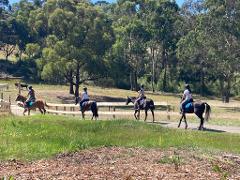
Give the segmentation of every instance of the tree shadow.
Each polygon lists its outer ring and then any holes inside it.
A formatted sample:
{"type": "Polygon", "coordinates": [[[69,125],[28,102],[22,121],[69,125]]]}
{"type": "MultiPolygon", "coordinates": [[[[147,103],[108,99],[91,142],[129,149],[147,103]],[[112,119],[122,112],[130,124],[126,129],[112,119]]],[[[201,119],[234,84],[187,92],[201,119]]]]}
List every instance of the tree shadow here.
{"type": "Polygon", "coordinates": [[[226,110],[228,112],[240,112],[240,107],[226,107],[222,106],[221,108],[226,110]]]}
{"type": "MultiPolygon", "coordinates": [[[[124,98],[119,98],[107,96],[103,96],[91,95],[90,98],[90,100],[93,100],[99,102],[124,102],[127,100],[124,98]]],[[[75,103],[75,99],[74,95],[69,95],[67,96],[57,96],[58,100],[59,98],[63,104],[70,104],[75,103]]]]}

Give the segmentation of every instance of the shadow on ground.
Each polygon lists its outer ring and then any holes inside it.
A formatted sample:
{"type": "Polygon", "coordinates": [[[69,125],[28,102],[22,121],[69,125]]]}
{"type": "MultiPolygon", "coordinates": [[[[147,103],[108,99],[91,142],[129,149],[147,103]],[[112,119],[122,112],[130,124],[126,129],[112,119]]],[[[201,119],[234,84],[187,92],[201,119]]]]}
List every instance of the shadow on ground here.
{"type": "MultiPolygon", "coordinates": [[[[91,95],[90,100],[93,100],[99,102],[124,102],[127,100],[124,98],[120,98],[105,96],[92,96],[91,95]]],[[[75,99],[73,95],[68,95],[70,96],[57,96],[58,100],[59,98],[63,104],[70,104],[75,103],[75,99]]]]}

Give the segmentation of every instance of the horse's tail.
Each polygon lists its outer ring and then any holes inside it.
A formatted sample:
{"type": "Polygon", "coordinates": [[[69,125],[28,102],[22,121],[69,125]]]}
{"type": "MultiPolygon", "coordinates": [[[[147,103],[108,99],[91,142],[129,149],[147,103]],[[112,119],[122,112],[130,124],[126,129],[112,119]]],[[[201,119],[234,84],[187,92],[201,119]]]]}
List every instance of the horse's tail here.
{"type": "Polygon", "coordinates": [[[154,101],[152,100],[151,99],[149,105],[150,109],[155,109],[154,101]]]}
{"type": "Polygon", "coordinates": [[[94,100],[91,106],[91,110],[93,114],[93,116],[97,118],[99,116],[98,113],[98,109],[97,104],[94,100]]]}
{"type": "Polygon", "coordinates": [[[210,117],[211,109],[210,105],[209,105],[206,103],[204,103],[206,108],[205,113],[205,120],[208,121],[210,117]]]}

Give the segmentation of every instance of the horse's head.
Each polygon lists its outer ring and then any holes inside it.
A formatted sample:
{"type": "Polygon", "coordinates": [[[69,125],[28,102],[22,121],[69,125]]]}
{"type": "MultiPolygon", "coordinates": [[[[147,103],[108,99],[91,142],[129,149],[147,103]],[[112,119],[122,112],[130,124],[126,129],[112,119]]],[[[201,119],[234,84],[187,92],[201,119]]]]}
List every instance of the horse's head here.
{"type": "Polygon", "coordinates": [[[128,97],[127,95],[126,104],[127,105],[131,102],[133,102],[131,97],[128,97]]]}
{"type": "Polygon", "coordinates": [[[19,94],[18,95],[15,101],[18,101],[25,102],[27,98],[19,94]]]}

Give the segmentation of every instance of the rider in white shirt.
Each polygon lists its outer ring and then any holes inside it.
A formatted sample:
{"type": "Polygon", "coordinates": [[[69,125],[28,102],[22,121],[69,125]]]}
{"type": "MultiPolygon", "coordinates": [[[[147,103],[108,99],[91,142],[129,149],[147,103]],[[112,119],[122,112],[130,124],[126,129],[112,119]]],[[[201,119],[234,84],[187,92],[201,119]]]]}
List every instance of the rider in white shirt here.
{"type": "Polygon", "coordinates": [[[136,104],[139,109],[140,104],[140,101],[145,98],[144,85],[141,85],[140,90],[137,92],[139,93],[138,97],[135,102],[136,102],[135,106],[136,104]]]}
{"type": "Polygon", "coordinates": [[[181,102],[181,110],[183,113],[184,109],[184,108],[186,105],[187,104],[190,102],[193,102],[193,100],[190,87],[187,83],[185,86],[185,88],[181,102]]]}
{"type": "Polygon", "coordinates": [[[84,86],[83,91],[81,95],[80,107],[82,111],[82,109],[83,103],[89,101],[89,96],[87,92],[87,88],[85,87],[84,86]]]}

